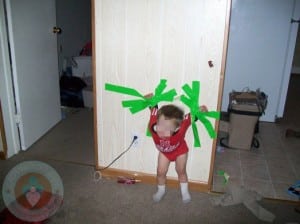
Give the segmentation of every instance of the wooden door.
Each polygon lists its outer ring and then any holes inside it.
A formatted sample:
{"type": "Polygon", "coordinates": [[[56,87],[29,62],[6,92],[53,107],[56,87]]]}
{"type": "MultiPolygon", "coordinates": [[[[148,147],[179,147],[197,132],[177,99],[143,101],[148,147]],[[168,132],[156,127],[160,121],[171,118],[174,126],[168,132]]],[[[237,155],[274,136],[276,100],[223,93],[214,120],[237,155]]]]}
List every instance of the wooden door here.
{"type": "MultiPolygon", "coordinates": [[[[230,1],[224,0],[203,0],[199,1],[189,0],[178,0],[156,1],[136,0],[122,1],[98,0],[94,3],[94,42],[95,52],[94,73],[96,81],[96,143],[97,163],[98,169],[108,164],[118,155],[129,146],[134,134],[138,134],[140,138],[138,145],[131,149],[122,157],[112,165],[110,171],[117,173],[122,172],[128,172],[155,179],[157,156],[158,152],[153,143],[151,138],[145,136],[150,111],[146,110],[133,115],[121,106],[121,101],[131,97],[105,91],[104,86],[106,82],[134,88],[144,94],[154,91],[160,79],[167,79],[168,88],[175,88],[181,94],[181,88],[185,83],[190,84],[194,80],[201,82],[200,102],[207,105],[210,110],[219,110],[219,97],[222,90],[226,49],[230,1]]],[[[198,124],[202,148],[194,148],[192,131],[190,128],[186,138],[190,149],[188,161],[188,172],[191,182],[202,183],[207,187],[209,185],[215,147],[215,141],[210,138],[202,126],[198,124]]],[[[168,177],[172,179],[178,179],[173,163],[169,170],[168,177]]],[[[181,105],[187,114],[189,109],[181,105]]],[[[218,126],[212,119],[213,125],[218,126]]]]}

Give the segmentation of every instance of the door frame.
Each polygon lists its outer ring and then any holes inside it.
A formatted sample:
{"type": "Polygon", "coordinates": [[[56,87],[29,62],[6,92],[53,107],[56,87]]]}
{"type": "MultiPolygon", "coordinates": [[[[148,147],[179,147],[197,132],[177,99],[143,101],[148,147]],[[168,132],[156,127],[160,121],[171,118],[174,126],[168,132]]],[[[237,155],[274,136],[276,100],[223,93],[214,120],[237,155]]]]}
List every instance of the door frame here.
{"type": "Polygon", "coordinates": [[[3,146],[1,146],[3,150],[0,151],[0,158],[1,160],[5,160],[6,159],[7,151],[7,146],[5,132],[3,120],[2,109],[1,104],[1,100],[0,102],[0,133],[1,145],[3,146]]]}
{"type": "MultiPolygon", "coordinates": [[[[286,55],[284,68],[282,76],[281,92],[277,107],[277,118],[281,118],[284,116],[284,112],[287,95],[292,68],[292,65],[293,61],[296,42],[299,24],[298,26],[298,23],[291,23],[290,29],[289,38],[287,45],[286,55]]],[[[294,9],[293,14],[291,19],[299,19],[300,17],[300,0],[295,0],[294,3],[294,9]]]]}
{"type": "Polygon", "coordinates": [[[14,97],[12,76],[11,69],[9,51],[8,37],[7,30],[5,7],[4,1],[0,1],[0,66],[0,72],[5,75],[0,76],[0,96],[2,107],[2,111],[4,123],[5,137],[6,135],[7,150],[6,159],[16,154],[20,151],[20,142],[19,137],[18,128],[15,121],[15,102],[14,97]]]}

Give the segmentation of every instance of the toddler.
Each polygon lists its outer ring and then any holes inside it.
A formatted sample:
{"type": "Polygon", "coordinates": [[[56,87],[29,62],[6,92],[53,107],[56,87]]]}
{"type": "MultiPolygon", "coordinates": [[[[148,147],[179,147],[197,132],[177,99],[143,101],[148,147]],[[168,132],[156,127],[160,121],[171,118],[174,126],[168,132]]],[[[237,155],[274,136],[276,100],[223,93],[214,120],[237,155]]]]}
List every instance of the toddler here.
{"type": "MultiPolygon", "coordinates": [[[[159,110],[157,106],[150,109],[151,112],[149,124],[149,129],[152,135],[153,140],[156,147],[159,151],[157,170],[157,192],[153,195],[153,199],[155,202],[159,202],[165,194],[166,175],[170,164],[170,162],[175,162],[175,167],[180,185],[182,200],[185,203],[190,202],[191,198],[188,188],[188,179],[186,171],[186,167],[188,155],[188,147],[184,138],[187,130],[191,123],[191,119],[190,114],[184,115],[184,111],[172,104],[163,106],[159,110]]],[[[206,106],[201,106],[200,111],[207,111],[206,106]]]]}

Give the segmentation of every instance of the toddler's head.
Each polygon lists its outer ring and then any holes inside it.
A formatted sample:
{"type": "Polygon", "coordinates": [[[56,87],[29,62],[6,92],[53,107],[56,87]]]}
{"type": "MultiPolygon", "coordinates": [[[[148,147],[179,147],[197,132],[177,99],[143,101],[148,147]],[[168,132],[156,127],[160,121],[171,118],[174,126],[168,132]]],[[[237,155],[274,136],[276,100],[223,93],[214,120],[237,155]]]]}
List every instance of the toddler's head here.
{"type": "Polygon", "coordinates": [[[158,118],[157,122],[156,131],[159,137],[170,137],[176,130],[180,125],[184,117],[184,112],[178,107],[174,105],[170,104],[169,105],[165,105],[161,107],[158,111],[158,118]]]}

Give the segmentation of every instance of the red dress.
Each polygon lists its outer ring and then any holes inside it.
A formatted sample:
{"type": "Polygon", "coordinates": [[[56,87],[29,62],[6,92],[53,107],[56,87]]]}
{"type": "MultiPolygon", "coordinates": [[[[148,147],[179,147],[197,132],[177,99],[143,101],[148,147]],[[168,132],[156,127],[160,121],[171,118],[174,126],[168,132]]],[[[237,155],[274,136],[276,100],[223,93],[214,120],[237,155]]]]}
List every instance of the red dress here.
{"type": "Polygon", "coordinates": [[[185,115],[185,116],[179,128],[172,136],[168,137],[162,138],[158,136],[155,130],[155,127],[157,123],[157,114],[158,108],[154,107],[151,110],[151,112],[149,124],[149,129],[152,135],[153,140],[155,145],[157,149],[161,152],[171,161],[175,161],[178,156],[184,154],[188,152],[188,148],[185,139],[185,134],[191,123],[191,121],[190,114],[185,115]]]}

